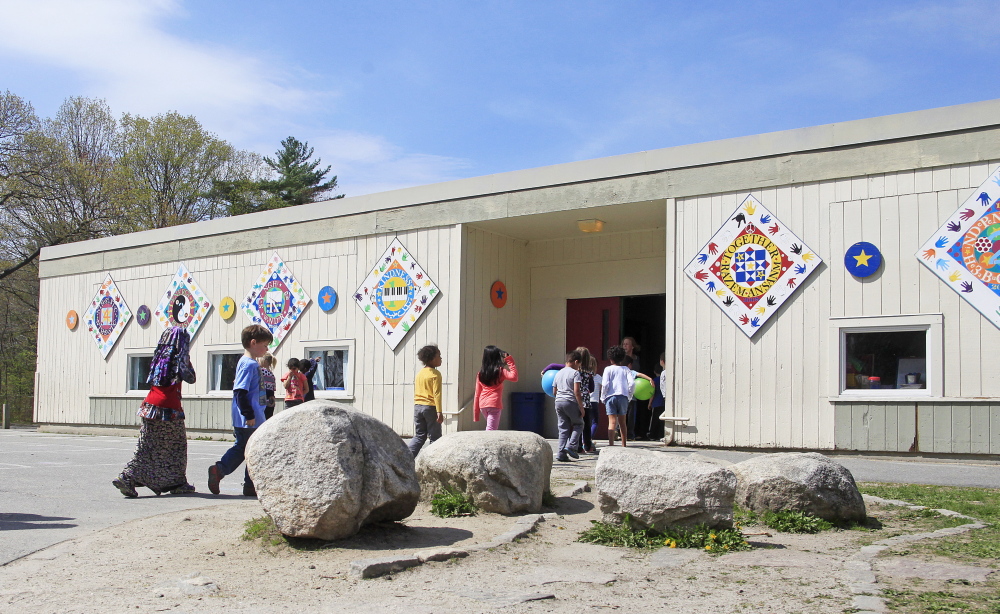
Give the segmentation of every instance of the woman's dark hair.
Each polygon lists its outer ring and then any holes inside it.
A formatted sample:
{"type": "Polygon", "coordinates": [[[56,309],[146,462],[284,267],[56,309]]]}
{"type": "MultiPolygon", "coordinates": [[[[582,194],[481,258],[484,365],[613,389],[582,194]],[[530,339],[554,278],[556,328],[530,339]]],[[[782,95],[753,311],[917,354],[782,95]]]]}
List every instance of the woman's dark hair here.
{"type": "Polygon", "coordinates": [[[494,386],[499,383],[503,367],[505,366],[504,359],[504,352],[499,348],[493,345],[489,345],[484,348],[481,369],[478,376],[479,381],[485,386],[494,386]]]}
{"type": "Polygon", "coordinates": [[[286,364],[287,368],[291,368],[300,369],[300,363],[298,359],[294,358],[289,358],[286,364]]]}
{"type": "Polygon", "coordinates": [[[619,345],[608,347],[607,354],[607,359],[615,365],[620,365],[625,357],[626,353],[623,347],[619,345]]]}
{"type": "Polygon", "coordinates": [[[422,364],[426,365],[439,355],[441,353],[437,345],[426,345],[419,349],[416,355],[422,364]]]}

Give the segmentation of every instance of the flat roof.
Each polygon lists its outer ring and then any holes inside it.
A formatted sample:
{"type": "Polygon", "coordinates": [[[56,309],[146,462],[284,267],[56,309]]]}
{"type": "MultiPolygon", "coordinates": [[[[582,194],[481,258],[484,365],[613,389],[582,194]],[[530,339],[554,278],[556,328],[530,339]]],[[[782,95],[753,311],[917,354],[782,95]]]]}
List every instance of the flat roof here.
{"type": "Polygon", "coordinates": [[[47,260],[214,235],[223,234],[426,204],[439,203],[554,186],[602,180],[671,170],[888,141],[902,140],[937,134],[972,130],[1000,125],[1000,99],[918,111],[673,147],[501,173],[313,203],[258,213],[223,218],[43,248],[40,259],[47,260]]]}

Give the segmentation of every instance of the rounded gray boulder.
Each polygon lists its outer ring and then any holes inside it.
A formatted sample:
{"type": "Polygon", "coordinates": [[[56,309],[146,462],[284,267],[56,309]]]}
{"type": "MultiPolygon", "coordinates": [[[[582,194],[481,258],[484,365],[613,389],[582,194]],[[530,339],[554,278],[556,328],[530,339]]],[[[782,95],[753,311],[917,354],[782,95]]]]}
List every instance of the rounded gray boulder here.
{"type": "Polygon", "coordinates": [[[260,426],[249,440],[246,451],[246,461],[261,504],[283,535],[333,540],[356,534],[362,525],[373,522],[400,520],[412,514],[421,495],[412,456],[400,437],[391,428],[375,418],[338,403],[317,399],[280,413],[260,426]]]}
{"type": "Polygon", "coordinates": [[[736,503],[744,508],[759,512],[789,510],[803,512],[828,520],[863,520],[866,516],[866,507],[851,472],[838,463],[818,453],[777,453],[760,456],[729,466],[737,477],[736,503]]]}
{"type": "Polygon", "coordinates": [[[676,454],[638,450],[622,447],[602,448],[595,470],[600,506],[606,522],[623,522],[627,513],[635,526],[662,531],[671,526],[689,526],[704,524],[714,527],[731,527],[733,522],[733,503],[737,478],[729,469],[715,464],[686,459],[676,454]]]}
{"type": "Polygon", "coordinates": [[[416,470],[424,497],[429,499],[444,488],[456,489],[471,497],[477,507],[483,511],[504,514],[539,511],[542,504],[542,495],[548,489],[553,458],[551,447],[543,438],[534,433],[517,431],[466,431],[447,435],[422,449],[416,460],[416,470]]]}

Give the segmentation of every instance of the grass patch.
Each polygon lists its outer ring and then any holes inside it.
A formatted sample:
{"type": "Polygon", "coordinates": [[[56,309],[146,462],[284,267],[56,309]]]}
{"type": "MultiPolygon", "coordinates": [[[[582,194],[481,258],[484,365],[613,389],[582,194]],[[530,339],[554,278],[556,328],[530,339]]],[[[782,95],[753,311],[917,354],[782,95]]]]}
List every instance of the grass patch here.
{"type": "Polygon", "coordinates": [[[701,525],[687,529],[672,529],[662,532],[647,528],[640,528],[635,526],[630,516],[626,515],[624,522],[620,524],[609,523],[601,521],[592,521],[592,526],[580,534],[578,541],[614,547],[624,547],[636,549],[657,549],[662,547],[681,548],[696,548],[717,554],[752,549],[739,529],[716,529],[701,525]]]}
{"type": "Polygon", "coordinates": [[[275,546],[280,545],[286,540],[277,528],[273,520],[270,516],[264,515],[264,516],[253,518],[244,523],[244,532],[241,538],[244,541],[252,541],[259,540],[265,545],[275,546]]]}
{"type": "MultiPolygon", "coordinates": [[[[858,483],[859,489],[864,493],[890,499],[898,499],[917,505],[951,510],[974,517],[990,524],[987,528],[977,530],[955,536],[949,536],[906,545],[910,551],[945,556],[965,562],[994,565],[1000,561],[1000,490],[983,488],[935,486],[904,484],[858,483]]],[[[960,525],[972,522],[962,518],[935,517],[930,512],[926,515],[916,512],[911,520],[935,528],[960,525]]]]}
{"type": "Polygon", "coordinates": [[[966,614],[995,614],[1000,611],[1000,589],[995,582],[986,590],[960,590],[957,586],[955,590],[925,591],[885,589],[884,594],[892,611],[905,612],[915,614],[932,614],[951,612],[960,612],[966,614]]]}
{"type": "Polygon", "coordinates": [[[431,510],[434,515],[444,518],[460,516],[471,516],[476,514],[476,508],[471,498],[458,490],[447,487],[435,494],[431,501],[431,510]]]}

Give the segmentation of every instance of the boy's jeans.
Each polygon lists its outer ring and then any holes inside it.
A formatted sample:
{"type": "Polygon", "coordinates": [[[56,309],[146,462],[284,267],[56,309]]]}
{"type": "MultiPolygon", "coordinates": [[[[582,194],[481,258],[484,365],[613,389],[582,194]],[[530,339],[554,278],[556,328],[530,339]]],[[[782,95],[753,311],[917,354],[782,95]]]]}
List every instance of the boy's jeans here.
{"type": "MultiPolygon", "coordinates": [[[[248,441],[257,428],[244,428],[234,427],[235,443],[223,456],[219,462],[224,476],[235,472],[245,460],[245,449],[248,441]]],[[[253,483],[246,468],[245,473],[245,484],[252,487],[253,483]]]]}
{"type": "Polygon", "coordinates": [[[414,404],[414,416],[415,434],[407,446],[415,459],[426,440],[430,440],[432,443],[441,437],[441,424],[437,422],[437,411],[435,406],[431,405],[414,404]]]}
{"type": "Polygon", "coordinates": [[[557,400],[555,406],[558,423],[559,441],[559,454],[571,449],[575,451],[578,449],[583,427],[583,418],[580,414],[579,405],[574,401],[557,400]]]}

